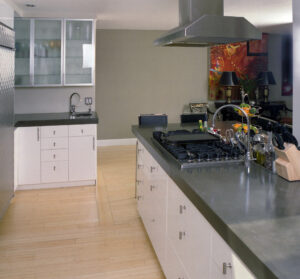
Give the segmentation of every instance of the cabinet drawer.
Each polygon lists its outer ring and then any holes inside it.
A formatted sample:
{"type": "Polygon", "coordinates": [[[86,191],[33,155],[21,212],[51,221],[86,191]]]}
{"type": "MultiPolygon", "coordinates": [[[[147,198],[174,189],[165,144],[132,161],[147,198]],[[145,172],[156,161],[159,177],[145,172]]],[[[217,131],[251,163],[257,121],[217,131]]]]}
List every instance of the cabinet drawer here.
{"type": "Polygon", "coordinates": [[[67,149],[68,147],[68,139],[67,137],[63,137],[61,138],[42,138],[41,143],[41,149],[45,150],[46,149],[53,149],[51,150],[58,149],[67,149]]]}
{"type": "Polygon", "coordinates": [[[53,137],[57,138],[58,137],[67,137],[68,135],[68,126],[62,125],[64,126],[47,126],[41,127],[41,137],[44,138],[49,138],[53,137]]]}
{"type": "Polygon", "coordinates": [[[42,162],[53,161],[68,161],[68,150],[66,149],[60,149],[58,150],[42,150],[41,155],[41,160],[42,162]]]}
{"type": "Polygon", "coordinates": [[[66,161],[60,161],[56,162],[42,162],[41,167],[41,179],[42,183],[62,182],[67,181],[68,181],[68,162],[66,161]]]}
{"type": "Polygon", "coordinates": [[[96,125],[94,124],[87,124],[83,125],[70,125],[69,128],[69,136],[73,137],[74,136],[85,136],[89,135],[92,136],[96,135],[96,125]]]}

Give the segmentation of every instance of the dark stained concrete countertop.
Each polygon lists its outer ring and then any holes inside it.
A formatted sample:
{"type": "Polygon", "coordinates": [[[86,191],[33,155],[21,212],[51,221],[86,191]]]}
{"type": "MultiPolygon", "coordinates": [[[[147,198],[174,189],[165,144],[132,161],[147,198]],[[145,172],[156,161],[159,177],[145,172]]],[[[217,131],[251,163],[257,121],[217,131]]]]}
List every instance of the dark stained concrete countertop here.
{"type": "MultiPolygon", "coordinates": [[[[216,166],[208,166],[197,168],[181,170],[173,161],[162,153],[152,142],[152,132],[154,128],[149,128],[133,126],[131,130],[167,173],[206,218],[209,222],[254,274],[258,278],[276,278],[293,279],[300,278],[300,182],[288,182],[253,162],[251,164],[249,175],[243,164],[239,164],[216,166]]],[[[180,124],[168,124],[167,130],[196,128],[194,126],[180,126],[180,124]]]]}
{"type": "Polygon", "coordinates": [[[74,119],[70,118],[70,114],[71,113],[68,112],[64,113],[46,113],[24,114],[16,114],[15,117],[15,127],[22,127],[39,126],[62,125],[88,124],[98,124],[99,120],[96,112],[92,112],[92,115],[87,117],[77,117],[74,119]]]}

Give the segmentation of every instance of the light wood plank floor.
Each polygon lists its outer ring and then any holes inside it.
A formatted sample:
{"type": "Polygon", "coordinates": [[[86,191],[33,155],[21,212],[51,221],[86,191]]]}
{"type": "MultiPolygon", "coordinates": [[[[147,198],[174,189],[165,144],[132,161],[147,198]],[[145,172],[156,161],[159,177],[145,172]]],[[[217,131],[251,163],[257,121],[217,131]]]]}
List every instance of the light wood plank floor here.
{"type": "Polygon", "coordinates": [[[136,202],[134,198],[135,184],[135,146],[124,146],[122,147],[103,147],[98,150],[99,161],[98,168],[99,181],[97,187],[80,187],[44,190],[18,191],[3,219],[0,222],[0,278],[11,279],[99,279],[159,279],[164,277],[136,210],[136,202]]]}

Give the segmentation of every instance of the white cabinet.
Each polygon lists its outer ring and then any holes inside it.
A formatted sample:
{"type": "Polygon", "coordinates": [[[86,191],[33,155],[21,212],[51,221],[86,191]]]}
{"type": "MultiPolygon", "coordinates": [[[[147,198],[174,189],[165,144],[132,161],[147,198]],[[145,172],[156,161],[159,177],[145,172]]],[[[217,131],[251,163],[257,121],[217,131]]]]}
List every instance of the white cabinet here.
{"type": "Polygon", "coordinates": [[[69,137],[69,177],[70,181],[86,180],[91,179],[96,179],[96,159],[97,161],[96,153],[95,140],[95,136],[80,136],[76,137],[69,137]]]}
{"type": "Polygon", "coordinates": [[[201,278],[210,279],[256,279],[253,275],[225,242],[218,234],[199,211],[179,188],[168,176],[141,143],[138,140],[137,149],[137,180],[136,184],[137,190],[138,210],[167,279],[197,279],[201,278]]]}
{"type": "Polygon", "coordinates": [[[17,148],[18,152],[17,157],[17,172],[18,170],[17,178],[17,182],[19,185],[28,184],[37,184],[41,182],[41,178],[40,169],[41,167],[40,162],[41,146],[40,127],[22,127],[18,129],[18,137],[17,148]]]}
{"type": "Polygon", "coordinates": [[[163,269],[165,266],[166,246],[165,242],[166,238],[166,217],[167,195],[167,175],[155,161],[140,143],[138,143],[137,150],[138,154],[137,163],[137,188],[138,210],[145,226],[154,249],[163,269]]]}
{"type": "Polygon", "coordinates": [[[17,189],[24,189],[71,186],[80,185],[95,185],[97,177],[96,124],[85,124],[83,125],[69,125],[33,127],[27,127],[17,128],[15,145],[16,155],[16,169],[17,189]]]}
{"type": "Polygon", "coordinates": [[[175,248],[179,257],[184,265],[190,278],[209,278],[210,251],[211,233],[210,225],[183,193],[174,182],[170,178],[168,185],[168,211],[167,215],[168,225],[168,230],[167,235],[175,248]]]}
{"type": "Polygon", "coordinates": [[[212,233],[212,253],[211,270],[211,274],[210,278],[235,279],[256,279],[247,268],[220,236],[213,230],[212,233]]]}

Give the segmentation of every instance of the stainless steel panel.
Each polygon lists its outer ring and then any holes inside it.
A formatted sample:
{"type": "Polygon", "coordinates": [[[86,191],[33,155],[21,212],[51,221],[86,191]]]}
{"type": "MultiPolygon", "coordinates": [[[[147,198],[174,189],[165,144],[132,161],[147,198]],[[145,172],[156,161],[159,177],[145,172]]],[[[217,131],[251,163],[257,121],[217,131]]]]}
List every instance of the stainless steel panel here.
{"type": "Polygon", "coordinates": [[[11,29],[7,27],[1,23],[0,24],[0,46],[12,49],[14,49],[15,45],[15,40],[14,31],[11,29]]]}
{"type": "MultiPolygon", "coordinates": [[[[0,218],[1,218],[11,199],[14,193],[14,121],[14,74],[15,70],[14,63],[14,52],[8,48],[4,47],[0,47],[0,218]]],[[[9,42],[15,41],[11,39],[12,30],[8,29],[1,34],[9,34],[6,38],[6,41],[9,36],[9,42]]],[[[0,35],[1,41],[4,37],[0,35]]]]}

